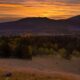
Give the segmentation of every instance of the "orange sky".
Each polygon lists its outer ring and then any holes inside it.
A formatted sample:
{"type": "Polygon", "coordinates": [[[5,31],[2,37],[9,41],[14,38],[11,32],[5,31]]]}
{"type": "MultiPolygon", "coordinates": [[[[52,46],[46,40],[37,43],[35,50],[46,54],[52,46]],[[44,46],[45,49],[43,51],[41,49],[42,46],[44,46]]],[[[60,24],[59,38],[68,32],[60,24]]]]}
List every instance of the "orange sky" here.
{"type": "Polygon", "coordinates": [[[33,1],[29,1],[25,2],[27,1],[17,4],[19,3],[13,3],[15,4],[9,3],[0,3],[0,19],[4,20],[8,19],[11,20],[9,19],[14,19],[26,17],[46,17],[58,19],[72,17],[70,16],[80,15],[80,4],[76,4],[78,3],[74,4],[75,3],[72,4],[67,3],[63,2],[55,2],[57,1],[53,2],[43,2],[37,1],[31,0],[33,1]]]}

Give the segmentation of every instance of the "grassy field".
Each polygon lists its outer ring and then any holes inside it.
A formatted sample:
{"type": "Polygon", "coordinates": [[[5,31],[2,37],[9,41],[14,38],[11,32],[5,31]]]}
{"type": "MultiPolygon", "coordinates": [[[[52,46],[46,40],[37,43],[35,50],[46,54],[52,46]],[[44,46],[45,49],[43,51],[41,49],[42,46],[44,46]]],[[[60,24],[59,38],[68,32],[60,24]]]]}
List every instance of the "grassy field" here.
{"type": "Polygon", "coordinates": [[[36,73],[27,72],[25,73],[26,72],[13,71],[12,72],[12,76],[8,78],[9,77],[4,76],[5,72],[6,71],[0,70],[0,80],[80,80],[80,79],[75,77],[71,75],[60,74],[58,73],[50,74],[36,73]]]}
{"type": "Polygon", "coordinates": [[[35,59],[34,57],[32,61],[25,60],[9,59],[0,59],[0,80],[80,80],[80,59],[74,59],[70,61],[69,61],[62,59],[55,58],[51,57],[36,57],[35,59]],[[13,74],[9,77],[6,77],[5,74],[6,73],[8,72],[10,72],[13,74]]]}

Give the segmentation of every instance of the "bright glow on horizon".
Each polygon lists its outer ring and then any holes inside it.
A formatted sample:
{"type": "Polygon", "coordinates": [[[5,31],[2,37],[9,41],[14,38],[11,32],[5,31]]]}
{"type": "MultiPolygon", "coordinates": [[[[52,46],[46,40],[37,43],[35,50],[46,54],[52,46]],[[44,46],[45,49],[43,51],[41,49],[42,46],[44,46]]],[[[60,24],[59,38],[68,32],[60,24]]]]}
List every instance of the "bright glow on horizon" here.
{"type": "MultiPolygon", "coordinates": [[[[80,15],[80,4],[78,3],[74,3],[72,4],[68,2],[69,3],[63,2],[59,2],[58,0],[56,1],[54,0],[54,2],[51,0],[52,1],[44,0],[43,1],[41,0],[37,1],[39,0],[32,0],[28,1],[24,0],[23,2],[13,4],[9,3],[8,4],[9,0],[8,0],[8,2],[4,3],[1,3],[0,6],[0,19],[7,19],[7,18],[11,19],[15,18],[15,19],[19,18],[30,17],[45,17],[57,19],[62,19],[77,15],[80,15]]],[[[63,0],[65,1],[67,0],[63,0]]]]}

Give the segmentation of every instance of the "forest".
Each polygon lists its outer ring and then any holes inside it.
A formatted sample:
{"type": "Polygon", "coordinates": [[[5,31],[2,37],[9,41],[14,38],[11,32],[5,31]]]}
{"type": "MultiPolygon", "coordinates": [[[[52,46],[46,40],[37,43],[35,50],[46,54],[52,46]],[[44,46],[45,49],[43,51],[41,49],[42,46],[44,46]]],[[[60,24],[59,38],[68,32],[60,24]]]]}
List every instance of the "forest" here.
{"type": "Polygon", "coordinates": [[[71,56],[80,57],[80,36],[76,36],[66,35],[67,36],[63,35],[61,36],[28,36],[24,37],[20,36],[10,36],[6,37],[4,36],[0,37],[0,58],[12,58],[23,59],[27,59],[32,60],[32,57],[37,56],[49,55],[53,55],[57,56],[58,55],[63,58],[69,60],[73,57],[71,56]]]}

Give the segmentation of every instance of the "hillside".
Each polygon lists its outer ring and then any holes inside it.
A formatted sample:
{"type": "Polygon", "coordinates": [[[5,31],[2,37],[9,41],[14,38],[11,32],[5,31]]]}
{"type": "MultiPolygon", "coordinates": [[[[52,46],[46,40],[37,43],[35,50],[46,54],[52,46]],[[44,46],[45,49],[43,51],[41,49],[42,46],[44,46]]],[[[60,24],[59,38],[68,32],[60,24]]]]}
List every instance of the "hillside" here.
{"type": "Polygon", "coordinates": [[[14,35],[26,33],[32,33],[37,34],[35,33],[39,34],[37,33],[42,34],[46,34],[44,33],[53,34],[66,34],[79,33],[80,29],[80,16],[78,16],[80,15],[76,16],[63,20],[58,20],[50,19],[45,17],[41,18],[43,17],[36,17],[26,18],[11,22],[0,23],[0,34],[2,35],[6,35],[10,34],[14,35]]]}

